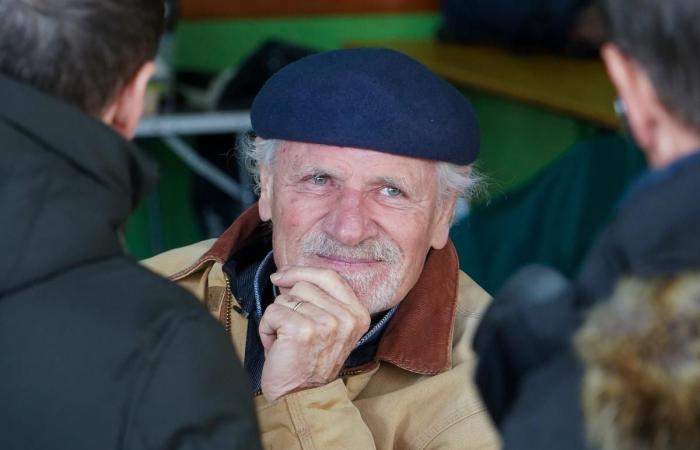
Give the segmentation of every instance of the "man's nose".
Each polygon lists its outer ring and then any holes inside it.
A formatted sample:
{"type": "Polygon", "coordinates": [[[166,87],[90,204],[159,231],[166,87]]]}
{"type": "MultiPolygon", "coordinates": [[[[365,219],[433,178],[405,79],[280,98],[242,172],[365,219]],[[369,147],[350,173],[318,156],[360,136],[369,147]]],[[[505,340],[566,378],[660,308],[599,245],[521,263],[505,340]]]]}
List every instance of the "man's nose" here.
{"type": "Polygon", "coordinates": [[[329,235],[342,244],[349,246],[354,246],[375,235],[377,230],[377,225],[371,217],[368,208],[368,200],[364,197],[362,192],[346,188],[342,192],[337,200],[331,207],[331,211],[326,217],[324,224],[324,231],[329,235]]]}

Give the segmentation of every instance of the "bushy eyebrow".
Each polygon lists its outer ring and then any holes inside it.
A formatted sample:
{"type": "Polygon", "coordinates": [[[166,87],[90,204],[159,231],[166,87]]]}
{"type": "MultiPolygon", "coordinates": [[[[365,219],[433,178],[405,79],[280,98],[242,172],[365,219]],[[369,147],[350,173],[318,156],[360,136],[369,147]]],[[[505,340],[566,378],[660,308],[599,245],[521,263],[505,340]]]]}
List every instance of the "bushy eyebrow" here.
{"type": "MultiPolygon", "coordinates": [[[[369,184],[377,186],[392,186],[397,188],[408,195],[415,195],[420,186],[415,183],[411,183],[410,179],[404,176],[400,177],[396,177],[388,176],[378,176],[370,179],[369,184]]],[[[334,170],[326,167],[322,167],[311,164],[301,164],[290,169],[290,175],[297,180],[313,174],[327,174],[334,178],[340,178],[342,174],[334,170]]]]}
{"type": "Polygon", "coordinates": [[[337,175],[333,170],[312,165],[305,164],[290,168],[290,174],[295,178],[301,178],[313,174],[327,174],[333,176],[337,175]]]}
{"type": "Polygon", "coordinates": [[[393,186],[399,189],[406,194],[415,194],[415,190],[416,186],[413,186],[411,182],[405,177],[400,177],[382,176],[376,178],[372,180],[372,184],[381,185],[393,186]]]}

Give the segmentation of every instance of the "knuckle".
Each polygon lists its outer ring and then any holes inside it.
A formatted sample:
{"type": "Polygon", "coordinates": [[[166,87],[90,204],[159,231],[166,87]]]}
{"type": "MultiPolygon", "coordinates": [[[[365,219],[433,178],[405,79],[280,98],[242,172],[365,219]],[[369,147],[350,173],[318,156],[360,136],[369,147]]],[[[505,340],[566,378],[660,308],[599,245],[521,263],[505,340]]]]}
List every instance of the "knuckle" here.
{"type": "Polygon", "coordinates": [[[270,307],[274,305],[279,306],[294,301],[293,297],[291,295],[287,294],[281,294],[276,297],[275,296],[274,302],[270,305],[268,306],[270,307]]]}
{"type": "Polygon", "coordinates": [[[289,294],[292,295],[301,295],[308,292],[312,290],[312,284],[306,281],[299,281],[290,289],[289,294]]]}
{"type": "Polygon", "coordinates": [[[348,316],[343,320],[339,321],[337,331],[338,335],[347,336],[351,335],[356,328],[356,323],[352,316],[348,316]]]}
{"type": "Polygon", "coordinates": [[[343,280],[339,273],[334,270],[327,268],[319,268],[319,273],[322,277],[327,278],[329,278],[335,280],[343,280]]]}
{"type": "Polygon", "coordinates": [[[340,321],[333,316],[328,315],[320,321],[322,325],[324,334],[336,335],[340,327],[340,321]]]}
{"type": "Polygon", "coordinates": [[[287,308],[283,310],[288,314],[289,310],[298,302],[302,300],[300,298],[290,293],[286,294],[277,296],[273,304],[278,307],[287,308]]]}
{"type": "Polygon", "coordinates": [[[264,314],[263,312],[263,317],[266,315],[271,315],[280,313],[281,311],[282,306],[280,304],[276,303],[272,303],[266,308],[264,314]]]}
{"type": "Polygon", "coordinates": [[[368,312],[363,310],[358,316],[357,319],[357,327],[359,328],[366,329],[370,326],[371,320],[370,316],[368,312]]]}
{"type": "Polygon", "coordinates": [[[325,275],[329,275],[335,273],[335,271],[331,269],[323,267],[319,267],[318,269],[317,267],[318,272],[325,275]]]}
{"type": "Polygon", "coordinates": [[[371,317],[369,313],[366,309],[363,308],[361,312],[362,319],[365,323],[369,324],[371,320],[371,317]]]}
{"type": "Polygon", "coordinates": [[[312,341],[314,337],[315,333],[314,327],[308,322],[304,321],[298,325],[296,332],[297,339],[304,343],[308,343],[312,341]]]}

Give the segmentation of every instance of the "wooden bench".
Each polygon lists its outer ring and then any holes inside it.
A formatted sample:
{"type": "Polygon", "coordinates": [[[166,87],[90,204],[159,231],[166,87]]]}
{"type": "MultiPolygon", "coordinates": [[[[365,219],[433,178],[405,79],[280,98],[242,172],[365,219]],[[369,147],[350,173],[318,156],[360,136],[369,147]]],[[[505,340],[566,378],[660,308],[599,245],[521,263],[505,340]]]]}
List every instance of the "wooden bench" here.
{"type": "Polygon", "coordinates": [[[479,45],[450,44],[433,41],[384,41],[353,43],[349,46],[375,46],[396,49],[414,58],[458,87],[482,91],[551,109],[595,124],[604,128],[617,129],[620,124],[613,110],[615,92],[601,60],[576,59],[546,54],[528,54],[518,55],[501,48],[479,45]]]}

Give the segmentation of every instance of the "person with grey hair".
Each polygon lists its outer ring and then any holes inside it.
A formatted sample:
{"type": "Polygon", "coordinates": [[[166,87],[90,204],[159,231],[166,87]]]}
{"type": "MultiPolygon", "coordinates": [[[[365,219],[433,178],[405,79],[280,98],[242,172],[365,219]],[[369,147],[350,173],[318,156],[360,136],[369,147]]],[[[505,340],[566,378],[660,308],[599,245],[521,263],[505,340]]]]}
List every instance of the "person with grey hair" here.
{"type": "Polygon", "coordinates": [[[142,112],[147,83],[154,70],[153,60],[164,25],[165,13],[163,0],[0,0],[0,277],[0,449],[94,450],[103,449],[255,449],[260,447],[251,394],[240,363],[231,355],[233,348],[219,325],[190,293],[141,267],[123,249],[123,232],[128,216],[155,180],[155,166],[130,142],[142,112]]]}
{"type": "Polygon", "coordinates": [[[263,445],[269,449],[295,449],[496,448],[500,445],[470,380],[474,357],[469,346],[473,329],[490,296],[459,269],[456,252],[448,237],[456,201],[475,187],[472,165],[479,151],[479,127],[471,106],[461,93],[408,56],[386,49],[361,48],[331,51],[304,58],[283,68],[267,82],[254,100],[251,115],[255,137],[242,145],[259,186],[259,202],[241,215],[221,237],[156,256],[145,264],[194,292],[228,330],[254,389],[263,445]]]}

